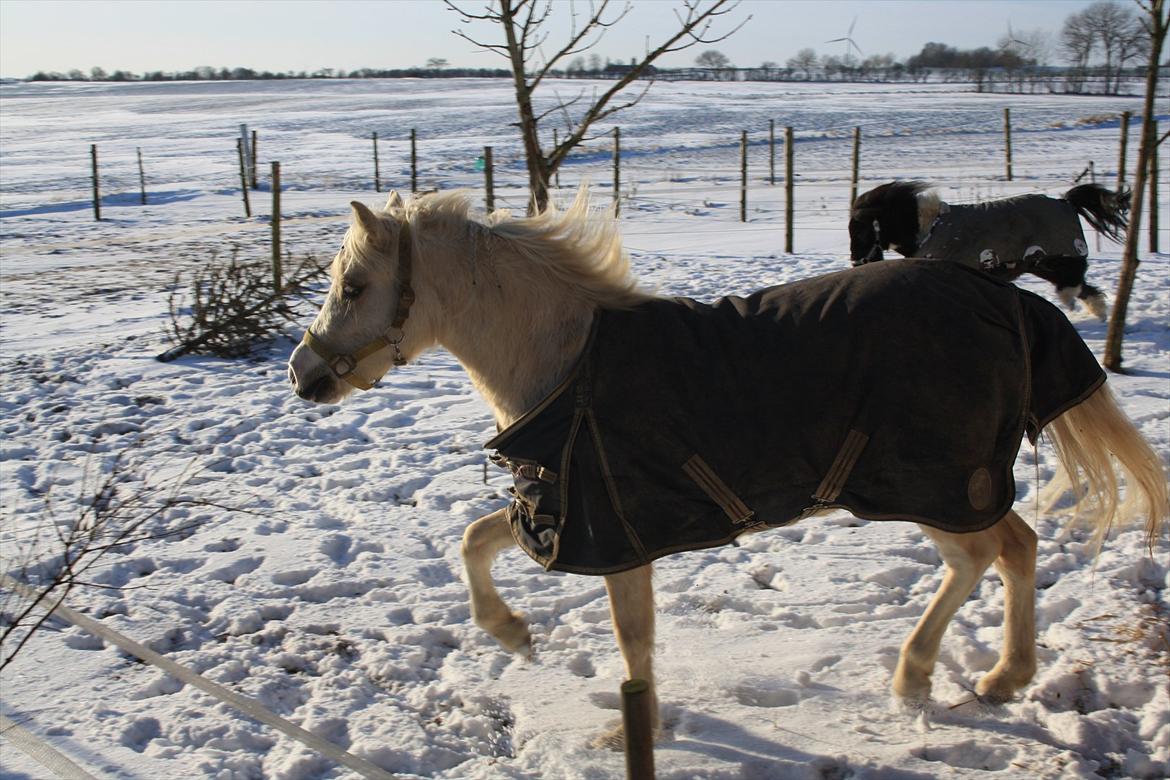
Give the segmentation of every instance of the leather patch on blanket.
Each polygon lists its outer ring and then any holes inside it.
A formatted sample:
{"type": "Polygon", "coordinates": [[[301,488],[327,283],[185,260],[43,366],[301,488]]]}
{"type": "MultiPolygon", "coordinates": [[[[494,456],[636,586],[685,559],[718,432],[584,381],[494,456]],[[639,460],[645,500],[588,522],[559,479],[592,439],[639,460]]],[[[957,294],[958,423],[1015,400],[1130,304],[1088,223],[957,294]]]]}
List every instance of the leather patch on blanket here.
{"type": "Polygon", "coordinates": [[[958,264],[906,259],[879,263],[706,304],[687,299],[657,299],[626,310],[599,310],[587,346],[574,369],[548,398],[486,444],[513,473],[515,499],[508,510],[514,538],[529,555],[548,569],[599,575],[626,570],[675,552],[727,544],[749,529],[786,525],[825,507],[842,507],[865,519],[914,521],[956,533],[983,530],[998,521],[1015,501],[1013,466],[1024,433],[1034,440],[1046,423],[1093,392],[1104,380],[1104,372],[1062,312],[1042,298],[958,264]]]}

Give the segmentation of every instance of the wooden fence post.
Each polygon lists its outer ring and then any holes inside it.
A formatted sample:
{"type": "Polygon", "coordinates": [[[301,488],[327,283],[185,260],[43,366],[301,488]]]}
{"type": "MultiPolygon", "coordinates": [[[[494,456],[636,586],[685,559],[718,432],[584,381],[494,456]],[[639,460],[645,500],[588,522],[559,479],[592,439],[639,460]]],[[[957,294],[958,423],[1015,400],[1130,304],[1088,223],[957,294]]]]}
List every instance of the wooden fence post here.
{"type": "Polygon", "coordinates": [[[1010,182],[1013,178],[1011,135],[1010,108],[1005,107],[1003,111],[1004,121],[1005,154],[1006,168],[1006,180],[1010,182]]]}
{"type": "Polygon", "coordinates": [[[486,199],[486,211],[490,214],[494,209],[493,167],[492,146],[484,146],[484,164],[486,199]]]}
{"type": "Polygon", "coordinates": [[[1126,164],[1128,137],[1129,123],[1131,114],[1128,110],[1121,113],[1120,122],[1120,146],[1117,187],[1119,190],[1125,182],[1126,178],[1126,164]]]}
{"type": "MultiPolygon", "coordinates": [[[[1150,200],[1149,215],[1149,252],[1154,253],[1159,252],[1159,239],[1158,232],[1159,228],[1158,215],[1158,186],[1159,171],[1157,150],[1159,145],[1155,143],[1150,147],[1149,164],[1149,188],[1148,195],[1150,200]]],[[[1158,123],[1154,122],[1153,137],[1158,138],[1158,123]]]]}
{"type": "Polygon", "coordinates": [[[246,217],[250,219],[251,213],[248,184],[246,179],[245,170],[245,157],[243,147],[243,142],[241,138],[237,138],[237,152],[239,164],[239,172],[241,184],[242,195],[246,217]]]}
{"type": "Polygon", "coordinates": [[[376,192],[381,192],[380,185],[380,174],[378,148],[378,136],[376,131],[372,133],[375,186],[376,192]]]}
{"type": "Polygon", "coordinates": [[[139,176],[140,188],[140,199],[142,205],[146,205],[147,201],[143,163],[141,151],[140,147],[136,147],[136,152],[139,176]]]}
{"type": "Polygon", "coordinates": [[[775,120],[770,118],[769,123],[769,179],[771,187],[775,185],[775,120]]]}
{"type": "Polygon", "coordinates": [[[417,137],[416,130],[412,128],[410,132],[410,140],[411,188],[412,193],[417,193],[417,149],[416,145],[417,137]]]}
{"type": "Polygon", "coordinates": [[[861,130],[860,126],[855,126],[853,136],[852,161],[852,168],[850,198],[849,204],[851,208],[858,195],[860,150],[861,142],[861,130]]]}
{"type": "Polygon", "coordinates": [[[251,189],[258,189],[257,162],[257,153],[258,135],[256,130],[251,131],[250,179],[251,189]]]}
{"type": "Polygon", "coordinates": [[[642,679],[632,679],[621,684],[621,703],[625,741],[625,748],[627,775],[627,780],[654,780],[655,774],[653,744],[652,713],[653,702],[647,681],[642,679]]]}
{"type": "Polygon", "coordinates": [[[620,127],[614,127],[613,164],[613,193],[614,215],[616,219],[620,212],[620,127]]]}
{"type": "Polygon", "coordinates": [[[741,131],[741,178],[740,221],[746,223],[747,219],[748,166],[748,145],[747,130],[741,131]]]}
{"type": "Polygon", "coordinates": [[[242,122],[239,126],[241,140],[246,170],[250,167],[253,156],[250,149],[250,143],[247,125],[242,122]]]}
{"type": "Polygon", "coordinates": [[[93,204],[95,221],[101,221],[100,200],[98,168],[97,144],[91,144],[91,170],[93,197],[93,204]]]}
{"type": "Polygon", "coordinates": [[[785,235],[785,252],[791,254],[794,250],[794,166],[794,135],[792,126],[788,126],[785,130],[785,185],[786,195],[785,218],[786,222],[785,235]]]}
{"type": "Polygon", "coordinates": [[[280,165],[279,161],[272,161],[271,166],[272,198],[272,214],[271,218],[272,232],[272,251],[274,291],[278,296],[282,288],[281,245],[281,214],[280,195],[281,191],[280,172],[280,165]]]}

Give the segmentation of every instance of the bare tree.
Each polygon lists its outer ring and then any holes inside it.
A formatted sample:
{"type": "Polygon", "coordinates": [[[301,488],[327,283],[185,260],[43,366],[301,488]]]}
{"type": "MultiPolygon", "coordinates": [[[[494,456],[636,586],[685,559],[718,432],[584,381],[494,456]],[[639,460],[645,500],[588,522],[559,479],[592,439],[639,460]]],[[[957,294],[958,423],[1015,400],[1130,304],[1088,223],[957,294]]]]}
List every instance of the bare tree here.
{"type": "Polygon", "coordinates": [[[1142,129],[1132,199],[1130,220],[1123,252],[1121,274],[1106,336],[1103,366],[1112,371],[1122,371],[1122,341],[1129,299],[1134,285],[1138,264],[1138,242],[1150,161],[1158,144],[1166,138],[1157,139],[1154,115],[1155,99],[1159,77],[1159,63],[1170,23],[1165,0],[1134,0],[1144,13],[1141,23],[1148,36],[1149,45],[1142,129]]]}
{"type": "Polygon", "coordinates": [[[1066,18],[1061,31],[1061,47],[1066,58],[1074,68],[1067,85],[1073,92],[1079,92],[1083,87],[1095,40],[1094,29],[1084,10],[1066,18]]]}
{"type": "Polygon", "coordinates": [[[538,114],[534,107],[534,94],[562,60],[594,47],[607,30],[622,20],[631,7],[628,2],[619,8],[611,8],[610,0],[590,2],[588,14],[579,15],[571,4],[572,24],[566,40],[555,48],[547,47],[550,35],[545,27],[556,9],[566,7],[549,0],[493,0],[476,13],[448,0],[446,5],[461,16],[465,23],[481,22],[493,25],[503,41],[473,36],[461,29],[453,32],[476,46],[508,59],[512,72],[531,195],[530,208],[540,211],[548,206],[550,180],[572,149],[591,136],[587,136],[592,125],[638,103],[652,84],[653,79],[637,95],[623,102],[614,101],[629,85],[644,75],[651,75],[650,65],[663,55],[724,40],[750,20],[750,15],[727,33],[716,34],[712,27],[738,6],[738,0],[684,0],[676,10],[677,30],[643,57],[624,70],[614,84],[584,104],[584,90],[571,100],[557,100],[554,105],[538,114]],[[564,122],[566,132],[557,143],[546,150],[540,136],[540,123],[554,114],[564,122]]]}
{"type": "Polygon", "coordinates": [[[1078,91],[1082,86],[1094,53],[1100,52],[1104,92],[1115,94],[1120,91],[1121,79],[1124,68],[1130,63],[1140,59],[1149,48],[1150,35],[1147,23],[1130,7],[1122,5],[1114,0],[1099,0],[1067,18],[1062,29],[1061,40],[1065,54],[1075,68],[1076,77],[1071,86],[1078,91]]]}
{"type": "Polygon", "coordinates": [[[794,56],[788,59],[786,64],[791,69],[804,71],[806,81],[811,78],[812,72],[816,66],[818,61],[818,57],[814,49],[810,48],[803,48],[797,52],[794,56]]]}
{"type": "Polygon", "coordinates": [[[719,69],[724,69],[732,67],[732,62],[728,57],[718,50],[710,49],[704,51],[697,56],[695,60],[695,65],[702,68],[719,69]]]}

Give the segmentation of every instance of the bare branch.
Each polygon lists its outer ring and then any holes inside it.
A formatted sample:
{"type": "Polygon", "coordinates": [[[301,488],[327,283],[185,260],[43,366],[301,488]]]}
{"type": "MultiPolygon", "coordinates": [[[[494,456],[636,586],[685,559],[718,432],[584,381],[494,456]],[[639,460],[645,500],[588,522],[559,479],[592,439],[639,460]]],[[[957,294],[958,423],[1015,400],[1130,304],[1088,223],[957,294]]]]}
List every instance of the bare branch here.
{"type": "Polygon", "coordinates": [[[567,57],[587,50],[599,43],[608,29],[621,21],[629,12],[632,6],[627,2],[618,15],[608,20],[603,18],[611,0],[602,0],[579,31],[571,32],[569,40],[542,67],[533,74],[530,85],[533,89],[543,80],[559,61],[567,57]]]}

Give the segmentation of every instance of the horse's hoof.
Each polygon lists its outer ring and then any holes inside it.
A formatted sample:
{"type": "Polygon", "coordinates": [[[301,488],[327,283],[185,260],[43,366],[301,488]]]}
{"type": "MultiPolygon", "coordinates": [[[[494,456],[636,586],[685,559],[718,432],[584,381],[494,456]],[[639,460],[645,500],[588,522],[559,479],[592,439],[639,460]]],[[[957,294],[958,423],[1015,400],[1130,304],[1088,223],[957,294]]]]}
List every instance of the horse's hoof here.
{"type": "Polygon", "coordinates": [[[912,695],[900,695],[895,693],[891,699],[891,711],[896,714],[908,715],[914,717],[930,711],[932,702],[929,693],[912,695]]]}
{"type": "Polygon", "coordinates": [[[1107,310],[1104,295],[1093,295],[1083,299],[1084,304],[1091,314],[1101,321],[1105,321],[1107,316],[1107,310]]]}
{"type": "Polygon", "coordinates": [[[621,722],[617,722],[605,731],[589,740],[588,747],[594,749],[615,751],[619,752],[624,751],[625,743],[624,729],[621,722]]]}
{"type": "MultiPolygon", "coordinates": [[[[621,721],[614,721],[606,730],[590,739],[587,744],[589,748],[622,752],[625,748],[625,739],[624,728],[621,721]]],[[[664,738],[664,733],[660,727],[656,726],[652,728],[652,743],[660,743],[664,738]]]]}
{"type": "Polygon", "coordinates": [[[527,623],[518,615],[513,613],[507,621],[490,632],[505,650],[527,657],[532,655],[532,638],[527,623]]]}

